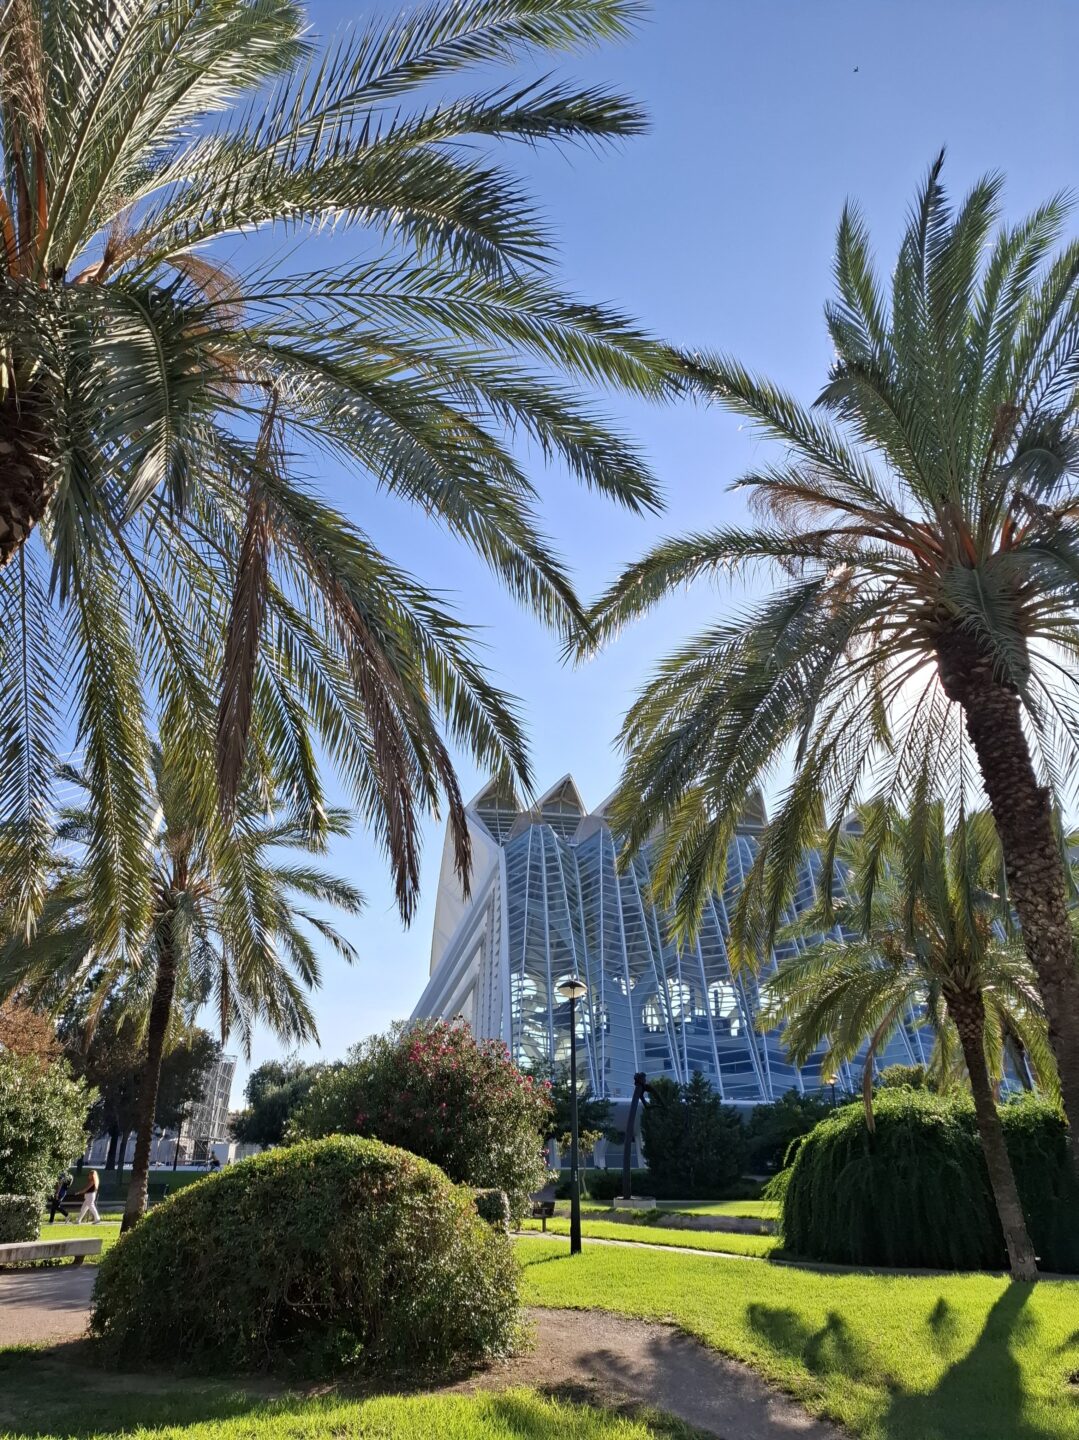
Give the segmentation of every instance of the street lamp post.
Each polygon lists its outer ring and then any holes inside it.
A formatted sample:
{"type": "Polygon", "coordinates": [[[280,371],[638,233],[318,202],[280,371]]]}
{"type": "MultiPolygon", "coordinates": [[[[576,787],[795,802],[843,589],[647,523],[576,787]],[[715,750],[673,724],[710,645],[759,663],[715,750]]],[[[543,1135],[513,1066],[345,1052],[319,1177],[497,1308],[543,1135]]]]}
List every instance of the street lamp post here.
{"type": "Polygon", "coordinates": [[[828,1078],[828,1083],[831,1089],[832,1106],[833,1110],[837,1108],[836,1088],[839,1078],[838,1073],[833,1073],[828,1078]]]}
{"type": "Polygon", "coordinates": [[[584,995],[587,987],[575,972],[562,981],[557,987],[558,993],[570,1001],[570,1080],[571,1185],[570,1255],[580,1254],[582,1249],[581,1228],[579,1167],[579,1139],[577,1093],[576,1032],[576,1000],[584,995]]]}

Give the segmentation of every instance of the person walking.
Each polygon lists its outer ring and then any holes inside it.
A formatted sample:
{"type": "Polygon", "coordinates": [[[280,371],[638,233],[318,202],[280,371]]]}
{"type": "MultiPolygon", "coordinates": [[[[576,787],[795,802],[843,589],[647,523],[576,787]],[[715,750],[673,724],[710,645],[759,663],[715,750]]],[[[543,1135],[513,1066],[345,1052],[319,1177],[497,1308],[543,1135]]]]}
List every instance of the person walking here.
{"type": "Polygon", "coordinates": [[[65,1204],[72,1182],[72,1177],[70,1173],[65,1172],[58,1179],[50,1204],[49,1224],[55,1223],[57,1213],[63,1216],[66,1224],[69,1219],[68,1213],[65,1204]]]}
{"type": "Polygon", "coordinates": [[[95,1223],[100,1223],[100,1217],[96,1204],[97,1195],[100,1187],[99,1177],[97,1171],[92,1169],[89,1173],[86,1185],[80,1197],[83,1203],[76,1223],[80,1224],[88,1217],[95,1223]]]}

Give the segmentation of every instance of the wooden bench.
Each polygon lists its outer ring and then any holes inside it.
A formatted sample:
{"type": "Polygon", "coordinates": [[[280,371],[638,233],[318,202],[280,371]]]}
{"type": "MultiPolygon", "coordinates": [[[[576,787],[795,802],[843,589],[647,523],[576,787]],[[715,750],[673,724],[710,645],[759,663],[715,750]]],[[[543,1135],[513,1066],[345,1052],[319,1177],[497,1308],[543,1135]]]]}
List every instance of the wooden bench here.
{"type": "Polygon", "coordinates": [[[102,1242],[100,1237],[81,1236],[68,1239],[9,1243],[0,1244],[0,1266],[11,1263],[20,1263],[73,1256],[75,1265],[81,1265],[86,1256],[101,1254],[102,1242]]]}
{"type": "Polygon", "coordinates": [[[554,1217],[555,1201],[551,1199],[533,1199],[531,1206],[531,1219],[539,1218],[542,1222],[542,1229],[545,1234],[547,1219],[554,1217]]]}

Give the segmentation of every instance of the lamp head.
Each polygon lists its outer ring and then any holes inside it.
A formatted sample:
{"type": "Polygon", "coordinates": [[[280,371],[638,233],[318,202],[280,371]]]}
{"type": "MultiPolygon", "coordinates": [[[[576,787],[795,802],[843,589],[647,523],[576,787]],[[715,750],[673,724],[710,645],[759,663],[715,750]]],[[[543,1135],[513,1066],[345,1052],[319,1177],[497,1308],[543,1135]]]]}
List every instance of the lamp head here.
{"type": "Polygon", "coordinates": [[[575,1000],[581,997],[587,993],[587,987],[578,974],[575,973],[564,978],[556,987],[558,993],[566,999],[575,1000]]]}

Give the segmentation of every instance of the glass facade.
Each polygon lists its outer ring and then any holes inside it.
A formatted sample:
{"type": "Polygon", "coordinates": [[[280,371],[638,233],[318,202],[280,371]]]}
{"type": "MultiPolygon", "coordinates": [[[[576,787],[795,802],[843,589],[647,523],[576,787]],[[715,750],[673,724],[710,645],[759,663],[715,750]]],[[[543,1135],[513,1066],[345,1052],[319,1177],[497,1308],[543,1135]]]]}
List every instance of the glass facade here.
{"type": "MultiPolygon", "coordinates": [[[[775,955],[758,980],[732,973],[727,954],[729,914],[755,851],[751,825],[732,841],[725,889],[711,898],[696,945],[683,954],[667,939],[665,917],[649,900],[648,853],[638,856],[624,874],[617,873],[615,840],[601,813],[586,814],[572,780],[566,778],[532,810],[521,811],[490,787],[473,804],[470,814],[499,852],[499,883],[475,903],[489,908],[488,932],[499,922],[500,942],[491,946],[492,962],[503,971],[503,986],[477,972],[475,991],[501,989],[508,1010],[497,1024],[468,1009],[468,975],[455,977],[452,985],[438,973],[464,964],[449,945],[415,1014],[446,1013],[438,997],[453,994],[454,1013],[463,1013],[480,1033],[502,1034],[519,1064],[542,1071],[569,1062],[569,1006],[557,993],[558,980],[574,970],[587,982],[587,994],[578,1004],[578,1066],[594,1093],[620,1098],[629,1095],[636,1070],[685,1082],[695,1070],[704,1073],[726,1101],[757,1104],[790,1089],[821,1089],[819,1059],[799,1070],[789,1062],[780,1032],[760,1033],[755,1025],[760,991],[775,955]]],[[[912,1024],[880,1057],[879,1064],[924,1062],[921,1038],[912,1024]]],[[[795,904],[800,910],[811,900],[820,863],[812,854],[805,861],[795,904]]],[[[476,934],[476,917],[466,913],[461,933],[476,934]]],[[[840,1076],[844,1088],[852,1089],[861,1072],[840,1076]]]]}

